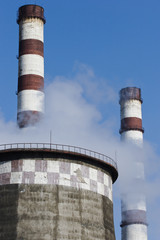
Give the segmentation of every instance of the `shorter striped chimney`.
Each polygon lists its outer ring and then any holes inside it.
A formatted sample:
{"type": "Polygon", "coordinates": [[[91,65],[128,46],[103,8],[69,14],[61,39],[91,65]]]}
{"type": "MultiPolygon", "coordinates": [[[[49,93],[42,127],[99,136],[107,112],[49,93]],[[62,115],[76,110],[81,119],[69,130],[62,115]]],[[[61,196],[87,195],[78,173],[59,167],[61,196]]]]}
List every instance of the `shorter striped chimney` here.
{"type": "MultiPolygon", "coordinates": [[[[147,240],[147,230],[146,207],[146,203],[145,194],[143,193],[144,173],[144,164],[142,159],[137,159],[137,156],[135,156],[134,163],[134,175],[132,181],[132,185],[127,191],[123,193],[121,201],[122,220],[121,224],[122,232],[122,240],[147,240]]],[[[121,140],[124,142],[130,142],[134,144],[141,149],[143,144],[143,135],[144,131],[142,125],[142,113],[141,106],[142,102],[141,93],[141,89],[134,87],[126,87],[128,88],[123,88],[120,92],[121,119],[121,129],[120,127],[121,140]]]]}
{"type": "Polygon", "coordinates": [[[134,87],[129,87],[121,89],[120,94],[121,115],[121,130],[120,128],[121,139],[126,141],[131,140],[135,142],[142,142],[143,140],[143,136],[144,130],[142,127],[142,115],[141,106],[142,102],[141,93],[141,89],[134,87]]]}
{"type": "Polygon", "coordinates": [[[25,5],[19,8],[17,23],[19,24],[19,61],[18,84],[18,98],[17,121],[20,128],[30,126],[28,125],[33,125],[39,121],[44,112],[44,59],[43,40],[44,42],[43,32],[45,20],[44,15],[44,10],[42,7],[35,5],[25,5]]]}

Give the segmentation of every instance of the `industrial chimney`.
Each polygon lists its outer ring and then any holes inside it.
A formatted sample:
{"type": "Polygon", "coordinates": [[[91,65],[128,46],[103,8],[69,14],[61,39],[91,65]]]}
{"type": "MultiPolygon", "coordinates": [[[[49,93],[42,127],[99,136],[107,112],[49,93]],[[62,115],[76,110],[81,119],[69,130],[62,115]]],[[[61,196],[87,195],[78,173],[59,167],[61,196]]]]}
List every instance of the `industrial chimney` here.
{"type": "Polygon", "coordinates": [[[18,98],[17,121],[20,128],[29,126],[34,124],[39,121],[44,112],[44,61],[43,38],[43,32],[45,20],[44,15],[44,10],[42,7],[35,5],[25,5],[21,7],[20,6],[19,10],[17,22],[19,25],[19,61],[18,84],[18,98]]]}
{"type": "MultiPolygon", "coordinates": [[[[133,180],[133,185],[136,185],[138,190],[130,188],[130,191],[126,192],[122,195],[122,201],[121,199],[122,204],[121,208],[122,214],[122,220],[121,224],[122,232],[122,240],[147,240],[147,231],[146,208],[146,204],[145,195],[142,188],[139,186],[143,186],[144,178],[144,164],[142,159],[135,159],[135,176],[133,180]]],[[[141,149],[143,146],[143,133],[144,131],[142,127],[142,115],[141,106],[142,102],[141,93],[141,89],[134,87],[129,87],[121,89],[120,94],[121,118],[121,127],[120,132],[122,141],[127,142],[133,144],[141,149]]]]}

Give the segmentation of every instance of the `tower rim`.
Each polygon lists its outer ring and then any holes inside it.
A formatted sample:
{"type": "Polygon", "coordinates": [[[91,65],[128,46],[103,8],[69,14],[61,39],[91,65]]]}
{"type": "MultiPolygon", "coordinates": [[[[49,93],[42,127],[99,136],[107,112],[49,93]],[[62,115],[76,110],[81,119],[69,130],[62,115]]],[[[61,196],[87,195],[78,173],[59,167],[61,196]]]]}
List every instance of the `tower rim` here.
{"type": "Polygon", "coordinates": [[[56,156],[61,157],[66,158],[65,157],[73,159],[92,165],[96,166],[104,170],[107,170],[110,174],[112,178],[113,183],[117,180],[118,176],[118,172],[117,163],[111,158],[106,155],[87,149],[79,147],[68,145],[57,144],[47,143],[13,143],[9,144],[4,144],[0,145],[0,162],[8,161],[7,160],[9,156],[10,160],[14,154],[14,160],[16,155],[17,156],[17,160],[22,154],[25,158],[31,154],[32,156],[33,154],[33,158],[39,156],[43,157],[45,153],[49,158],[58,157],[56,156]]]}

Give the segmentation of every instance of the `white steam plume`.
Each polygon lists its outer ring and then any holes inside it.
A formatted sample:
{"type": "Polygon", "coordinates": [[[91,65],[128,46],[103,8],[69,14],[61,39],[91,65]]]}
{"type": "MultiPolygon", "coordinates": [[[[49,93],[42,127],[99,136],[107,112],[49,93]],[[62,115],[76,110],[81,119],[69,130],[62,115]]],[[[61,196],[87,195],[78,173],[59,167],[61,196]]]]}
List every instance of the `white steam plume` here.
{"type": "MultiPolygon", "coordinates": [[[[52,131],[52,143],[68,144],[86,148],[106,154],[115,159],[115,152],[117,152],[117,157],[119,169],[119,179],[115,186],[115,194],[116,202],[119,202],[119,214],[115,213],[115,222],[118,222],[116,231],[117,239],[120,239],[120,231],[118,215],[120,215],[120,194],[131,189],[136,193],[140,189],[134,186],[132,181],[134,177],[136,169],[133,163],[136,158],[140,158],[145,162],[146,170],[146,180],[143,187],[147,195],[148,203],[147,207],[148,211],[149,233],[149,237],[155,240],[159,240],[160,232],[158,220],[160,212],[160,207],[158,203],[160,199],[160,190],[159,186],[160,182],[159,172],[160,166],[158,162],[158,158],[150,144],[144,144],[144,151],[142,152],[129,144],[122,144],[119,140],[119,135],[113,135],[113,129],[117,123],[114,119],[105,119],[101,106],[110,109],[108,106],[118,104],[118,95],[111,86],[108,86],[105,79],[101,79],[96,76],[92,69],[83,64],[79,65],[76,68],[76,74],[71,77],[58,76],[47,86],[45,91],[46,95],[46,112],[43,120],[34,127],[19,129],[15,122],[5,122],[5,121],[1,113],[0,120],[0,144],[20,142],[32,142],[37,143],[50,141],[50,131],[52,131]]],[[[119,110],[116,114],[115,119],[117,119],[119,115],[119,110]]],[[[110,116],[109,111],[106,117],[110,116]]],[[[119,126],[117,126],[117,131],[118,133],[119,126]]]]}

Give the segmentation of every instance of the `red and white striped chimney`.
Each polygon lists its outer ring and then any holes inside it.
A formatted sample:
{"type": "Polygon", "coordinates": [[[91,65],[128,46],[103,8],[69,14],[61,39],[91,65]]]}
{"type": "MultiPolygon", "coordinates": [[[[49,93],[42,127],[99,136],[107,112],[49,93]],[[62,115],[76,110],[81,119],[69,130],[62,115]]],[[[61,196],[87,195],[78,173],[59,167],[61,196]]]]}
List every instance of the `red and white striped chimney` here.
{"type": "Polygon", "coordinates": [[[20,128],[30,126],[28,125],[33,125],[39,121],[44,112],[44,43],[43,45],[44,37],[44,25],[45,21],[44,14],[44,10],[41,6],[33,5],[25,5],[19,8],[17,23],[19,24],[19,61],[18,84],[18,101],[17,118],[17,122],[20,128]]]}
{"type": "Polygon", "coordinates": [[[139,88],[133,87],[129,87],[121,89],[120,94],[121,115],[121,130],[120,128],[121,139],[126,141],[130,140],[135,142],[136,143],[142,143],[143,141],[143,133],[144,131],[142,127],[142,115],[141,106],[142,102],[141,95],[141,91],[139,88]]]}
{"type": "MultiPolygon", "coordinates": [[[[146,208],[146,203],[145,194],[143,193],[144,173],[144,164],[142,159],[137,159],[135,156],[134,163],[133,163],[135,167],[134,171],[134,175],[132,181],[133,185],[129,189],[128,191],[123,194],[122,199],[122,204],[121,208],[122,214],[122,220],[121,224],[122,232],[122,240],[147,240],[147,231],[146,208]]],[[[125,142],[130,142],[141,148],[142,148],[143,144],[143,133],[144,131],[142,127],[142,113],[141,106],[142,102],[141,95],[141,89],[134,87],[126,87],[128,88],[123,88],[120,92],[121,119],[121,127],[120,132],[121,136],[121,140],[125,142]]]]}

